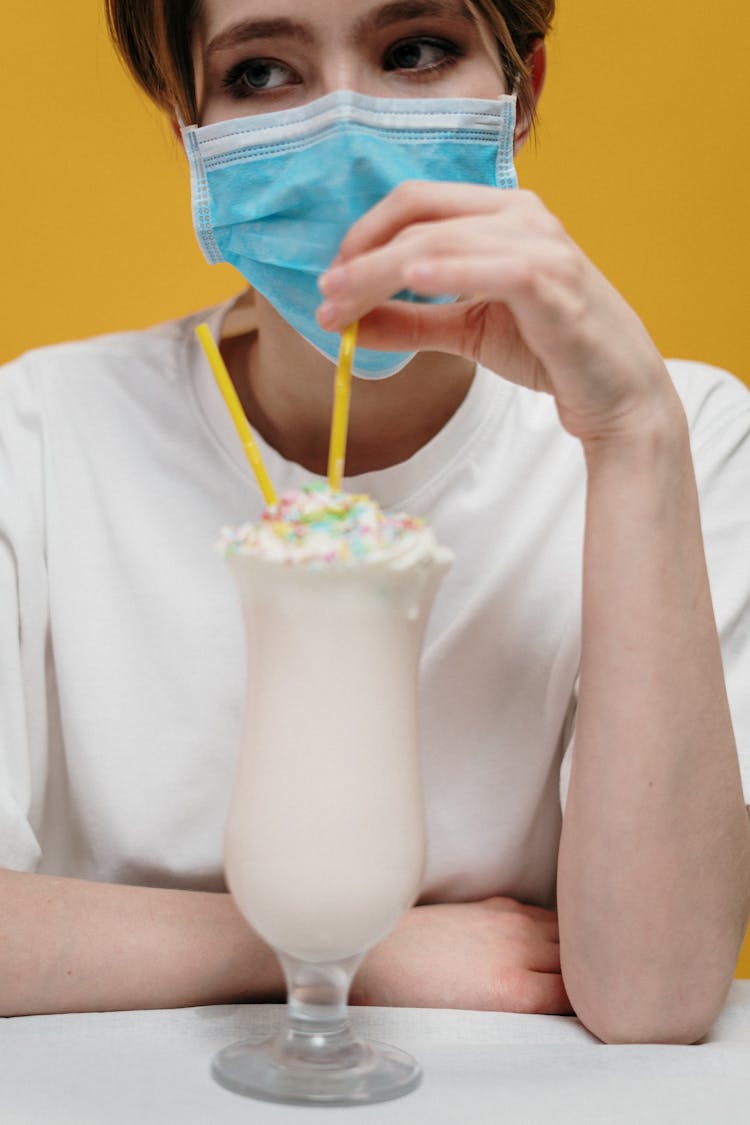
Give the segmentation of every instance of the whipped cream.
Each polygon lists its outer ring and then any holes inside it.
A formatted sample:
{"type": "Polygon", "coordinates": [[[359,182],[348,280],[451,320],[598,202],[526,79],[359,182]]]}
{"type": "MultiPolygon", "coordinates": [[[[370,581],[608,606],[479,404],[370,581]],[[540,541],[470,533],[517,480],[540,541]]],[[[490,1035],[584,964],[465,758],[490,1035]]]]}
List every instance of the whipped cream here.
{"type": "Polygon", "coordinates": [[[299,491],[290,491],[281,495],[277,504],[268,508],[259,522],[222,530],[219,548],[227,558],[238,555],[258,557],[275,562],[315,569],[325,567],[350,567],[376,563],[399,569],[429,560],[445,563],[450,561],[452,553],[438,545],[434,534],[423,519],[401,513],[385,514],[375,500],[365,495],[334,491],[322,484],[313,484],[299,491]]]}

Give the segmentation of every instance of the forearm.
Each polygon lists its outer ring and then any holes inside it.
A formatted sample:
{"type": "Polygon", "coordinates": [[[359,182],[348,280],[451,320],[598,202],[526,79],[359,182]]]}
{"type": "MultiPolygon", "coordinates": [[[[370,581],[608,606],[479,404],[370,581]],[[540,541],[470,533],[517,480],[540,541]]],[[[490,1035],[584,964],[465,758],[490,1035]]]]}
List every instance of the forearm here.
{"type": "Polygon", "coordinates": [[[174,1007],[245,1000],[278,999],[283,996],[283,979],[275,957],[243,920],[229,895],[123,886],[0,870],[0,895],[3,905],[0,926],[0,1016],[62,1012],[174,1007]]]}
{"type": "Polygon", "coordinates": [[[581,685],[574,758],[561,843],[558,890],[563,974],[574,1007],[585,1023],[604,1038],[693,1039],[702,1035],[721,1004],[730,981],[746,921],[750,876],[750,829],[743,799],[703,553],[696,491],[685,426],[678,408],[667,411],[668,419],[629,441],[597,444],[587,450],[588,488],[584,570],[581,685]]]}

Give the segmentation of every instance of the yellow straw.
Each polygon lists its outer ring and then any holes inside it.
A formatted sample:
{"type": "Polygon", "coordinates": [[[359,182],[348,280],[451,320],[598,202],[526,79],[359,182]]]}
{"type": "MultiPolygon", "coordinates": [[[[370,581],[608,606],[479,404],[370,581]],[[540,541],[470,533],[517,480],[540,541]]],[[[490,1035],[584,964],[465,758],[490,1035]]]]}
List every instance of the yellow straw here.
{"type": "Polygon", "coordinates": [[[348,425],[351,385],[351,371],[356,345],[358,323],[356,321],[343,331],[335,382],[334,404],[329,452],[328,476],[329,488],[340,491],[343,479],[348,425]]]}
{"type": "Polygon", "coordinates": [[[211,334],[209,327],[205,323],[196,327],[196,334],[202,346],[224,400],[242,443],[244,450],[264,498],[269,507],[277,504],[277,497],[266,470],[240,402],[219,350],[211,334]]]}

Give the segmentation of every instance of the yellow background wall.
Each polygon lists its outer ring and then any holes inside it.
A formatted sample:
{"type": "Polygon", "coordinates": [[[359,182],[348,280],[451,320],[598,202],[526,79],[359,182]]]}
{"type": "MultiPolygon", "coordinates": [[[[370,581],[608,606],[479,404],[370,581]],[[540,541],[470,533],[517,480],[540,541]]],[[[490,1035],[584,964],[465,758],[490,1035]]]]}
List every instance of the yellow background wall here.
{"type": "MultiPolygon", "coordinates": [[[[718,0],[709,7],[695,0],[669,0],[636,5],[595,0],[560,0],[537,144],[520,158],[521,182],[539,192],[589,254],[637,308],[665,354],[707,360],[730,369],[749,383],[750,209],[748,202],[750,111],[743,60],[750,37],[750,7],[745,0],[718,0]]],[[[0,44],[0,84],[4,122],[0,187],[2,252],[0,363],[27,348],[53,341],[148,324],[216,302],[241,287],[229,267],[206,267],[193,241],[183,155],[157,112],[148,106],[121,71],[106,40],[100,0],[5,6],[0,44]]],[[[750,943],[740,966],[750,977],[750,943]]]]}
{"type": "MultiPolygon", "coordinates": [[[[750,42],[750,8],[744,0],[718,0],[710,9],[696,0],[665,0],[636,6],[599,0],[560,0],[538,141],[520,160],[522,182],[540,192],[576,238],[640,312],[665,354],[711,360],[750,381],[750,336],[746,317],[750,288],[750,212],[748,197],[750,114],[741,49],[750,42]]],[[[3,247],[1,361],[35,344],[154,322],[217,301],[238,288],[230,267],[206,267],[193,241],[183,156],[156,111],[148,106],[121,71],[105,38],[101,0],[77,0],[73,3],[6,5],[0,42],[0,79],[4,125],[0,193],[3,247]]]]}

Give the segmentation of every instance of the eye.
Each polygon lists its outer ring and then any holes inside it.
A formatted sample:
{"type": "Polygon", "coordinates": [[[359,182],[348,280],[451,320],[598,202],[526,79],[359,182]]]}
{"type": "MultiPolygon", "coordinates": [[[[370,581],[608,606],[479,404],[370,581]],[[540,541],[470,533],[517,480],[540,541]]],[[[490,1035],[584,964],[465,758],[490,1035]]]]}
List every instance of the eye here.
{"type": "Polygon", "coordinates": [[[225,75],[223,84],[235,98],[249,97],[254,94],[277,89],[283,86],[296,84],[298,80],[290,68],[276,60],[259,58],[240,62],[225,75]]]}
{"type": "Polygon", "coordinates": [[[444,40],[428,38],[413,38],[400,41],[390,48],[384,59],[384,70],[434,70],[453,62],[458,58],[460,51],[456,45],[444,40]]]}

